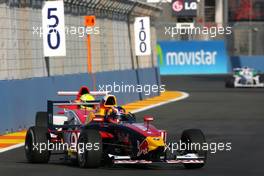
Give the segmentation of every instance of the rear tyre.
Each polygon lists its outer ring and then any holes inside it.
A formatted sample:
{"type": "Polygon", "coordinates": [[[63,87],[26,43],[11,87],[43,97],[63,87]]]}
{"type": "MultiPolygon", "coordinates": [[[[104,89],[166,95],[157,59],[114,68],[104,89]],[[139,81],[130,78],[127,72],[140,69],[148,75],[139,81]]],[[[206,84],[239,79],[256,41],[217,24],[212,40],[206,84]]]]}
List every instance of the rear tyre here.
{"type": "Polygon", "coordinates": [[[81,133],[79,138],[78,141],[77,149],[78,153],[78,162],[80,167],[83,168],[96,168],[100,166],[101,165],[102,155],[102,141],[101,136],[98,130],[92,129],[84,129],[81,133]]]}
{"type": "MultiPolygon", "coordinates": [[[[193,143],[197,144],[199,143],[201,147],[205,141],[206,143],[205,137],[202,131],[198,129],[191,129],[183,131],[181,138],[181,142],[186,144],[190,144],[193,143]]],[[[189,164],[184,164],[185,168],[190,169],[195,169],[202,168],[205,164],[207,157],[207,151],[197,149],[199,150],[186,150],[185,153],[195,153],[199,155],[197,156],[204,157],[204,159],[200,159],[204,161],[204,163],[200,163],[194,164],[193,163],[189,164]]]]}
{"type": "Polygon", "coordinates": [[[40,127],[46,127],[47,129],[48,125],[48,116],[47,112],[38,112],[36,113],[35,122],[35,126],[40,127]]]}
{"type": "Polygon", "coordinates": [[[25,152],[28,162],[33,163],[48,163],[48,162],[50,158],[50,152],[48,149],[48,139],[49,141],[48,133],[48,129],[44,127],[30,127],[27,132],[26,136],[25,145],[25,152]],[[40,145],[44,147],[44,148],[41,147],[42,150],[40,150],[40,146],[40,145]]]}

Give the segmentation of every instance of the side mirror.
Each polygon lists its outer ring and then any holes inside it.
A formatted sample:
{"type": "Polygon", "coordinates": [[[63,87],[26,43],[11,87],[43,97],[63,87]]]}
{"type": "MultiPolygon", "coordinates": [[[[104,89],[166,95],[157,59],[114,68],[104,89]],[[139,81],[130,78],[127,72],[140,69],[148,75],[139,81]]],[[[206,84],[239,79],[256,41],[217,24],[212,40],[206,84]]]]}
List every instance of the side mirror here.
{"type": "Polygon", "coordinates": [[[153,116],[145,115],[144,118],[144,122],[150,122],[154,120],[154,117],[153,116]]]}
{"type": "Polygon", "coordinates": [[[154,119],[154,117],[152,116],[147,115],[145,116],[144,117],[144,122],[147,123],[147,130],[149,130],[149,122],[153,121],[154,119]]]}

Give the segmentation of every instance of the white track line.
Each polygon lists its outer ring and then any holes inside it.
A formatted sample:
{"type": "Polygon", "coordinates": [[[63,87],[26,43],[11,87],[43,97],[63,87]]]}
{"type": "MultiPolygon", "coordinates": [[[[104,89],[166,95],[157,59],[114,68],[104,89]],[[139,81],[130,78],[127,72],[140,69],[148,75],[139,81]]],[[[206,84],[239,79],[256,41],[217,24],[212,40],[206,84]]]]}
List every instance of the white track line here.
{"type": "MultiPolygon", "coordinates": [[[[182,100],[189,97],[189,94],[185,92],[179,92],[183,95],[182,96],[172,99],[168,100],[164,102],[159,103],[152,105],[142,108],[141,108],[137,110],[131,111],[131,113],[136,113],[144,111],[160,106],[173,102],[182,100]]],[[[24,143],[19,143],[21,144],[17,144],[6,148],[0,149],[0,153],[6,152],[7,151],[12,150],[16,148],[18,148],[24,146],[24,143]]]]}
{"type": "Polygon", "coordinates": [[[181,100],[189,97],[189,94],[184,92],[179,92],[183,95],[182,96],[172,99],[168,100],[164,102],[162,102],[152,105],[142,108],[132,111],[130,112],[132,113],[136,113],[144,111],[160,106],[173,102],[181,100]]]}
{"type": "Polygon", "coordinates": [[[11,150],[24,146],[24,143],[20,143],[20,144],[13,145],[9,147],[1,149],[0,148],[0,153],[1,153],[11,150]]]}

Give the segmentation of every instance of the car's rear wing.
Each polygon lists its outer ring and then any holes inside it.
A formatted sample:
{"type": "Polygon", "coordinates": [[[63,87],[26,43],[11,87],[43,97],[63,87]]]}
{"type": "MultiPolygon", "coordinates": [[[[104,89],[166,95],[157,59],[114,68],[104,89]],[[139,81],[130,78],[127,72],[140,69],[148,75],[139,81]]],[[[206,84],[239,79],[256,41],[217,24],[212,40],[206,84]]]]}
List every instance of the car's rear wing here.
{"type": "MultiPolygon", "coordinates": [[[[233,68],[233,71],[241,71],[245,69],[246,68],[241,68],[235,67],[237,68],[233,68]]],[[[256,70],[253,68],[247,68],[248,70],[253,72],[254,71],[256,70]]]]}
{"type": "Polygon", "coordinates": [[[239,71],[243,69],[240,68],[233,68],[233,71],[239,71]]]}
{"type": "Polygon", "coordinates": [[[54,125],[53,121],[54,111],[54,106],[56,106],[60,108],[60,106],[73,106],[90,105],[100,105],[100,100],[89,101],[89,102],[84,103],[80,102],[64,101],[54,101],[48,100],[47,103],[48,124],[48,128],[51,130],[55,130],[57,128],[65,128],[76,127],[80,125],[54,125]]]}
{"type": "MultiPolygon", "coordinates": [[[[57,95],[62,96],[76,96],[80,93],[77,91],[59,91],[58,90],[57,95]]],[[[90,91],[89,94],[95,96],[104,96],[109,94],[111,92],[107,91],[90,91]]]]}

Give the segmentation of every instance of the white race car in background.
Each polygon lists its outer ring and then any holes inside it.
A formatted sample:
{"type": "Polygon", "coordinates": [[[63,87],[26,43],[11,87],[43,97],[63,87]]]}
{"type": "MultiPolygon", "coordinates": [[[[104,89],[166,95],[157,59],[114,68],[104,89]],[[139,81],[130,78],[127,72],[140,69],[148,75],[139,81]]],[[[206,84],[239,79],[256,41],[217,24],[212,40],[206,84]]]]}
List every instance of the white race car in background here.
{"type": "Polygon", "coordinates": [[[245,87],[264,87],[264,83],[262,82],[263,78],[253,69],[248,67],[244,67],[242,68],[235,68],[233,71],[233,76],[227,79],[226,82],[226,87],[228,88],[245,87]]]}

